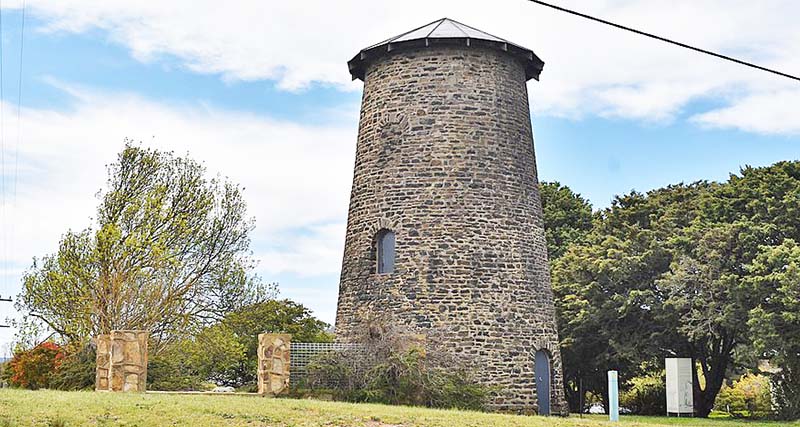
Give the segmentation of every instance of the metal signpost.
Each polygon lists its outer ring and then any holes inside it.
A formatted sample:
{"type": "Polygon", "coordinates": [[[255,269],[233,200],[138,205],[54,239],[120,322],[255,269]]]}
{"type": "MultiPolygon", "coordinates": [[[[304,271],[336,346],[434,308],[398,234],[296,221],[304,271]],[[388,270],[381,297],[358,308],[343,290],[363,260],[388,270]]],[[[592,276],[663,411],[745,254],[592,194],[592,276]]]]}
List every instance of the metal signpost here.
{"type": "MultiPolygon", "coordinates": [[[[10,298],[2,298],[0,295],[0,302],[12,302],[12,299],[10,298]]],[[[8,325],[0,324],[0,328],[9,328],[10,326],[8,325]]]]}

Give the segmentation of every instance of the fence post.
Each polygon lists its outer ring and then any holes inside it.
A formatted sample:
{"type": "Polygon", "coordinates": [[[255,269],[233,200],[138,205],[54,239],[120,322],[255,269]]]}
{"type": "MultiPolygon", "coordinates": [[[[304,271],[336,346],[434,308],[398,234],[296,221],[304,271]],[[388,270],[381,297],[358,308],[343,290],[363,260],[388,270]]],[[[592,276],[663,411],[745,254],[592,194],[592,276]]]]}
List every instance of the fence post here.
{"type": "Polygon", "coordinates": [[[618,371],[608,371],[608,379],[609,401],[609,417],[610,421],[615,422],[619,422],[619,406],[618,383],[618,371]]]}

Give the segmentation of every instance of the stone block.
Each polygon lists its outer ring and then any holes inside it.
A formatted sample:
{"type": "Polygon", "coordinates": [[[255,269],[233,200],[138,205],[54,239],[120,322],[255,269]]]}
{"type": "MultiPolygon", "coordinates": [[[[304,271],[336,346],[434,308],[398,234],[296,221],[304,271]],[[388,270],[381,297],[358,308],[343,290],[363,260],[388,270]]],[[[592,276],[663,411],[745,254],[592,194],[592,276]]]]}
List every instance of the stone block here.
{"type": "Polygon", "coordinates": [[[277,395],[288,390],[289,386],[290,364],[290,357],[291,335],[287,334],[260,334],[258,337],[258,390],[260,394],[269,395],[277,395]]]}
{"type": "Polygon", "coordinates": [[[148,331],[120,331],[114,330],[108,335],[100,335],[94,339],[97,347],[96,368],[96,391],[133,392],[142,392],[146,390],[147,359],[148,361],[147,349],[148,331]]]}
{"type": "Polygon", "coordinates": [[[96,347],[96,391],[106,391],[109,389],[110,381],[110,348],[111,344],[110,339],[110,335],[99,335],[94,339],[96,347]]]}

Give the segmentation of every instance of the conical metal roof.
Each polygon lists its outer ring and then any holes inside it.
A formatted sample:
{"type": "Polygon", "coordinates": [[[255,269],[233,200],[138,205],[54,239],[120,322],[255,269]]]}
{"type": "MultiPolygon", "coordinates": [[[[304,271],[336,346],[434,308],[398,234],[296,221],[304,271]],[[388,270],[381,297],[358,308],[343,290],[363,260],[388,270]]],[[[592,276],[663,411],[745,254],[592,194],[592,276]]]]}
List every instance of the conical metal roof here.
{"type": "Polygon", "coordinates": [[[347,63],[353,79],[364,79],[367,64],[372,61],[395,50],[424,47],[429,47],[433,45],[452,44],[471,46],[489,46],[505,51],[523,61],[526,71],[526,78],[538,80],[544,64],[531,50],[449,18],[443,18],[363,49],[347,63]]]}

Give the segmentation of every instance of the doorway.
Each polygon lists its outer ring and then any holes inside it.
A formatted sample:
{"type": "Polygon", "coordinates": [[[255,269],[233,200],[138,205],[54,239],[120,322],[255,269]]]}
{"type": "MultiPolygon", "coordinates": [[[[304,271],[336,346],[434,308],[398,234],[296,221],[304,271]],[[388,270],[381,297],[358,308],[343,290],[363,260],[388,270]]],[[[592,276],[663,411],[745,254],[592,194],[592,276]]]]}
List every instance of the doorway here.
{"type": "Polygon", "coordinates": [[[538,349],[535,354],[535,365],[536,387],[538,407],[538,411],[539,415],[550,415],[550,361],[547,352],[538,349]]]}

